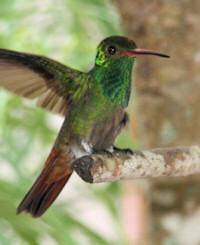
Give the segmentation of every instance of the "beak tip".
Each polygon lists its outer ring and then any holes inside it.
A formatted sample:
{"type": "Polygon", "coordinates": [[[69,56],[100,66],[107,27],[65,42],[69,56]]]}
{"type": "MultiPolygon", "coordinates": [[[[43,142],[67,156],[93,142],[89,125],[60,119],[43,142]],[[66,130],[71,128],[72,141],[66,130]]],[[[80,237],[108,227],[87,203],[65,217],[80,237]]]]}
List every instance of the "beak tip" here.
{"type": "Polygon", "coordinates": [[[168,55],[164,55],[161,57],[168,58],[172,58],[168,55]]]}

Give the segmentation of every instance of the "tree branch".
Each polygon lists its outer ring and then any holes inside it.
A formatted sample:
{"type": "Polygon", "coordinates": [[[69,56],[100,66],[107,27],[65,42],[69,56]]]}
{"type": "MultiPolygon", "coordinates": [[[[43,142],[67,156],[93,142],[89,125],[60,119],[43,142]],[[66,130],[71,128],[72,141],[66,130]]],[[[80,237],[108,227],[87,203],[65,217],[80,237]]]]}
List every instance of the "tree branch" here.
{"type": "Polygon", "coordinates": [[[126,151],[117,151],[110,154],[97,154],[87,155],[82,157],[78,159],[74,162],[73,166],[75,170],[78,174],[84,181],[92,183],[105,182],[111,182],[121,180],[133,179],[138,178],[152,178],[166,176],[185,176],[197,173],[200,173],[200,146],[189,146],[191,147],[169,148],[159,148],[151,150],[145,151],[134,151],[133,155],[125,152],[126,151]]]}

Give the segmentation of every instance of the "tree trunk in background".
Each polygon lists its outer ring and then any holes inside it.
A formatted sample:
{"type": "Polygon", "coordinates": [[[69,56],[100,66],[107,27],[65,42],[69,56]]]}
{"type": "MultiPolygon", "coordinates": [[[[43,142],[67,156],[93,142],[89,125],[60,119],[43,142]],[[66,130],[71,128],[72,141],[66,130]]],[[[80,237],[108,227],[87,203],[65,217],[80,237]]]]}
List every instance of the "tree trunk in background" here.
{"type": "MultiPolygon", "coordinates": [[[[151,49],[163,52],[170,55],[172,59],[164,59],[152,56],[137,58],[136,76],[134,80],[136,82],[138,111],[139,133],[142,144],[142,149],[155,147],[199,144],[200,140],[200,25],[200,6],[199,1],[192,0],[172,1],[173,0],[165,1],[157,0],[153,1],[137,0],[116,0],[117,5],[122,18],[123,25],[128,36],[132,37],[138,45],[138,47],[151,49]]],[[[149,182],[152,186],[148,192],[150,242],[153,244],[196,245],[200,244],[200,176],[198,175],[192,177],[159,179],[149,182]]]]}

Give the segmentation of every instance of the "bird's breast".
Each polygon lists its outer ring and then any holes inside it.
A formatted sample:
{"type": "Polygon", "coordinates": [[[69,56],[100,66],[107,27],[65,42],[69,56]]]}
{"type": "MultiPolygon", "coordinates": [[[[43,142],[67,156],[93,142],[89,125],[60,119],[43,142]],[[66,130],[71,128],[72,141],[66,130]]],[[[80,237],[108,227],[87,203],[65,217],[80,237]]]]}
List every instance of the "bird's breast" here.
{"type": "Polygon", "coordinates": [[[68,136],[68,140],[75,146],[74,148],[77,155],[81,155],[85,152],[90,152],[90,149],[95,149],[97,150],[106,149],[113,145],[114,141],[116,137],[122,129],[123,121],[125,116],[125,112],[123,108],[115,105],[111,102],[105,99],[105,97],[98,94],[90,99],[82,100],[75,108],[70,111],[67,122],[68,136]]]}

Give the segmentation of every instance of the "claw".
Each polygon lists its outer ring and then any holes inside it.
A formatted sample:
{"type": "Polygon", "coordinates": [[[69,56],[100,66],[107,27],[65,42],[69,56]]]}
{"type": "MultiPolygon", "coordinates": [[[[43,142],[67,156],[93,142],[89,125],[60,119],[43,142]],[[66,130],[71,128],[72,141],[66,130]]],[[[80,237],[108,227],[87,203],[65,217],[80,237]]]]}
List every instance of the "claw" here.
{"type": "Polygon", "coordinates": [[[114,152],[119,153],[123,153],[133,155],[134,153],[131,149],[127,148],[126,149],[122,149],[115,147],[113,147],[114,151],[114,152]]]}
{"type": "Polygon", "coordinates": [[[93,149],[92,154],[94,154],[107,155],[108,157],[112,157],[113,155],[110,151],[103,149],[105,150],[94,150],[93,149]]]}

